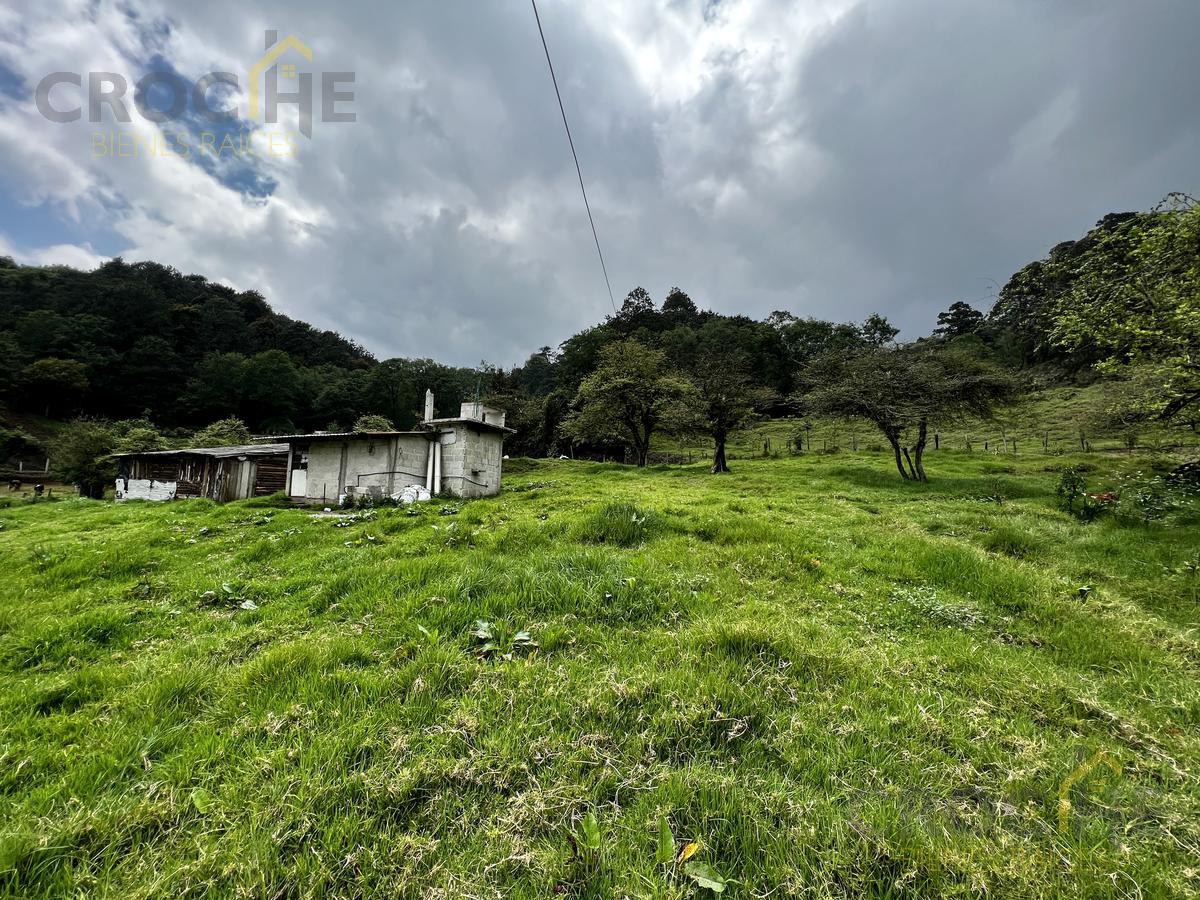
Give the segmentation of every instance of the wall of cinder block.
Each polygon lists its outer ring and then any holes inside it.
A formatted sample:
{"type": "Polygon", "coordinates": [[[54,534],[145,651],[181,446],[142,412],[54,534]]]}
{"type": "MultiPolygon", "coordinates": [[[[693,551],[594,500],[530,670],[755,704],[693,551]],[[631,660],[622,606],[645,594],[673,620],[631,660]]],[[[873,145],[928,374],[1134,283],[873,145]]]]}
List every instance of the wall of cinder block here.
{"type": "Polygon", "coordinates": [[[308,469],[306,481],[306,497],[311,500],[334,503],[352,487],[358,493],[369,493],[372,486],[389,495],[398,492],[408,484],[424,484],[429,441],[421,435],[387,438],[313,442],[308,451],[308,469]],[[343,447],[345,451],[345,467],[343,472],[343,447]]]}
{"type": "MultiPolygon", "coordinates": [[[[354,493],[369,494],[374,486],[381,494],[392,495],[410,484],[424,485],[430,441],[422,435],[405,435],[397,437],[374,439],[360,438],[344,441],[314,441],[309,448],[306,487],[307,500],[335,503],[352,488],[354,493]]],[[[503,445],[502,436],[465,427],[456,427],[440,436],[442,447],[442,493],[463,497],[490,496],[500,491],[503,445]]]]}
{"type": "Polygon", "coordinates": [[[467,427],[455,428],[455,440],[451,443],[443,443],[443,484],[449,494],[468,498],[493,495],[500,490],[503,440],[501,435],[488,432],[479,432],[467,427]]]}

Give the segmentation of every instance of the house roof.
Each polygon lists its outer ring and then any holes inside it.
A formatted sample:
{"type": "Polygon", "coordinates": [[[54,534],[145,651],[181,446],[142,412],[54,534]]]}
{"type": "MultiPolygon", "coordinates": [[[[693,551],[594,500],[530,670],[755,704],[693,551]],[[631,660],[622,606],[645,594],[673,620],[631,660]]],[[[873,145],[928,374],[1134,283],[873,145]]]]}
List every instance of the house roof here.
{"type": "Polygon", "coordinates": [[[302,433],[282,435],[272,435],[268,439],[272,441],[303,442],[313,442],[329,440],[370,439],[382,439],[401,436],[427,436],[432,432],[425,430],[420,431],[363,431],[302,433]]]}
{"type": "Polygon", "coordinates": [[[490,431],[500,433],[515,433],[514,429],[478,419],[467,417],[450,417],[428,420],[424,424],[434,426],[466,425],[482,431],[490,431]]]}
{"type": "Polygon", "coordinates": [[[429,420],[421,424],[429,427],[417,430],[325,432],[278,435],[272,435],[268,439],[274,441],[303,442],[313,442],[335,440],[374,439],[384,439],[403,436],[422,436],[427,437],[443,428],[458,425],[466,425],[484,431],[503,433],[515,433],[513,429],[472,418],[451,417],[429,420]]]}
{"type": "Polygon", "coordinates": [[[240,445],[204,448],[183,448],[174,450],[154,451],[139,451],[113,454],[117,457],[165,457],[194,455],[221,458],[245,456],[268,456],[286,454],[289,450],[289,445],[285,443],[272,443],[266,444],[240,445]]]}

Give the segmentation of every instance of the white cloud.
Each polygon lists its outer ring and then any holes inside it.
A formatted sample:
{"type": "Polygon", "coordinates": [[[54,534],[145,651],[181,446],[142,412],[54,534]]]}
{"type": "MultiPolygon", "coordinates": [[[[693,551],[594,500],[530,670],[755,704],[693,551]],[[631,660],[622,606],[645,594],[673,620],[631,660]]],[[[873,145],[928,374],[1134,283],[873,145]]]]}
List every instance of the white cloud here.
{"type": "MultiPolygon", "coordinates": [[[[1194,55],[1182,36],[1196,31],[1197,7],[1181,3],[1136,9],[1114,2],[1060,8],[987,3],[967,12],[950,1],[784,3],[773,0],[640,0],[584,5],[542,0],[542,13],[618,299],[639,282],[660,298],[677,283],[704,305],[760,316],[775,308],[842,319],[880,310],[917,334],[954,298],[979,299],[983,276],[999,278],[1112,209],[1149,205],[1168,190],[1195,188],[1194,160],[1200,152],[1194,55]]],[[[206,4],[125,3],[52,0],[0,14],[0,63],[32,84],[48,71],[100,69],[136,73],[157,53],[191,78],[217,68],[245,75],[271,26],[311,44],[316,68],[356,71],[356,124],[317,124],[296,157],[220,166],[221,181],[187,160],[148,156],[114,159],[93,154],[87,124],[53,125],[20,100],[0,99],[0,186],[18,202],[48,204],[130,259],[153,259],[263,294],[281,311],[357,338],[379,354],[509,363],[602,317],[610,310],[532,15],[521,5],[419,2],[378,6],[215,0],[206,4]],[[277,184],[269,198],[246,196],[232,179],[250,170],[277,184]]],[[[160,129],[136,117],[126,129],[149,141],[160,129]]],[[[22,234],[9,230],[8,243],[26,246],[22,234]]]]}
{"type": "Polygon", "coordinates": [[[86,271],[92,270],[104,262],[106,258],[93,252],[90,247],[71,244],[59,244],[38,249],[34,251],[23,261],[38,265],[63,265],[86,271]]]}

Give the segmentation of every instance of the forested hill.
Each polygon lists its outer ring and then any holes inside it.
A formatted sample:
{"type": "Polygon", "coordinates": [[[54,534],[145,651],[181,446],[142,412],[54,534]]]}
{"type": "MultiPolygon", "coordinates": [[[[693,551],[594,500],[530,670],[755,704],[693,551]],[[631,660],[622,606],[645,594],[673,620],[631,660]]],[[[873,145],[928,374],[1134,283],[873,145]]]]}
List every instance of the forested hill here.
{"type": "MultiPolygon", "coordinates": [[[[362,415],[375,415],[403,428],[415,422],[426,387],[434,389],[443,415],[477,391],[509,410],[513,454],[545,455],[581,442],[615,448],[623,442],[616,429],[563,427],[581,402],[581,386],[609,359],[614,345],[636,342],[630,359],[651,359],[664,375],[664,397],[672,394],[671,378],[726,396],[735,393],[759,415],[801,410],[807,370],[819,357],[890,347],[897,333],[883,316],[873,314],[861,323],[833,323],[779,311],[761,320],[703,310],[679,287],[659,303],[640,287],[630,291],[618,313],[553,347],[543,347],[512,370],[452,368],[429,360],[377,360],[352,341],[278,314],[254,291],[241,292],[153,263],[108,262],[89,274],[62,267],[25,267],[0,257],[0,428],[14,420],[137,419],[185,440],[185,432],[228,417],[241,418],[253,432],[349,427],[362,415]]],[[[1099,364],[1102,370],[1154,384],[1159,407],[1142,397],[1141,412],[1191,415],[1200,404],[1200,385],[1189,357],[1200,337],[1192,334],[1200,258],[1200,208],[1185,197],[1157,212],[1111,214],[1080,239],[1060,244],[1010,278],[987,313],[962,302],[950,303],[921,341],[932,347],[949,346],[1006,368],[1039,367],[1047,380],[1070,378],[1099,364]]]]}
{"type": "Polygon", "coordinates": [[[144,416],[163,428],[197,427],[228,416],[242,417],[254,430],[347,426],[368,407],[402,423],[418,410],[417,385],[447,389],[446,403],[465,390],[475,388],[476,373],[423,360],[379,363],[356,342],[276,313],[256,291],[240,291],[152,262],[129,264],[117,258],[88,273],[65,267],[26,267],[0,256],[0,403],[12,413],[60,419],[83,415],[118,420],[144,416]]]}

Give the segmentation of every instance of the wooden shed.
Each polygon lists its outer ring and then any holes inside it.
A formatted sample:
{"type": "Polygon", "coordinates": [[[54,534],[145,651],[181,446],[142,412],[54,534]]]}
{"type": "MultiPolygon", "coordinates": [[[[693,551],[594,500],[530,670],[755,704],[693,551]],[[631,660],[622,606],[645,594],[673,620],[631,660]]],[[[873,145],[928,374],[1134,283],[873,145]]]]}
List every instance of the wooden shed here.
{"type": "Polygon", "coordinates": [[[206,498],[221,502],[271,494],[285,490],[287,484],[289,444],[256,444],[213,448],[200,448],[120,454],[115,496],[117,500],[161,500],[206,498]]]}

